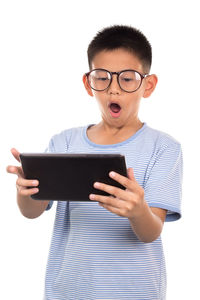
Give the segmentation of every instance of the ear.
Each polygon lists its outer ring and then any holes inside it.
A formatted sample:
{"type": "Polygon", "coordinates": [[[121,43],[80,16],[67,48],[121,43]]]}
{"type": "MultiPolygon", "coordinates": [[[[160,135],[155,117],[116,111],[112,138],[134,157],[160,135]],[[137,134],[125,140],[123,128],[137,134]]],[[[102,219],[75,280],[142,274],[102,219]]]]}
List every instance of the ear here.
{"type": "Polygon", "coordinates": [[[93,97],[93,93],[91,87],[89,85],[87,78],[87,77],[84,73],[83,77],[82,81],[83,79],[83,83],[88,94],[93,97]]]}
{"type": "Polygon", "coordinates": [[[145,98],[149,97],[151,95],[155,88],[157,84],[158,80],[157,76],[154,74],[147,76],[146,79],[145,90],[143,96],[145,98]]]}

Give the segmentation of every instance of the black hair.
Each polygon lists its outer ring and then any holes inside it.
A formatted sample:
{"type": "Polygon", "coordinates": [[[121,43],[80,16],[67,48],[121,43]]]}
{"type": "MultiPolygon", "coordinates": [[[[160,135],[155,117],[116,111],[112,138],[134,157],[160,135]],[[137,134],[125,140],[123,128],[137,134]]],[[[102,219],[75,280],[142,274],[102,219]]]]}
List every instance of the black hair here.
{"type": "Polygon", "coordinates": [[[130,26],[120,25],[112,25],[114,26],[107,27],[98,32],[97,34],[90,43],[87,50],[89,66],[91,70],[92,61],[96,54],[104,50],[113,50],[121,48],[131,52],[132,53],[137,56],[140,60],[142,64],[144,71],[148,73],[150,69],[152,61],[152,49],[150,43],[141,31],[135,28],[130,26]]]}

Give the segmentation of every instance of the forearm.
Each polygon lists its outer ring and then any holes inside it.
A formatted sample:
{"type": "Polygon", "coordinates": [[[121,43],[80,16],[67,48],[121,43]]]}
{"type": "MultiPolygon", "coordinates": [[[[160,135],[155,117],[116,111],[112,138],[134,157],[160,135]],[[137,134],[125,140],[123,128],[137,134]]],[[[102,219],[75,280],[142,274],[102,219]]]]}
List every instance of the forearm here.
{"type": "Polygon", "coordinates": [[[41,215],[45,210],[49,202],[50,201],[46,201],[34,200],[29,196],[23,196],[18,194],[20,193],[17,193],[17,200],[18,206],[23,216],[24,216],[28,218],[35,218],[41,215]]]}
{"type": "Polygon", "coordinates": [[[157,239],[160,235],[162,231],[163,226],[163,222],[162,221],[157,215],[153,213],[151,209],[145,201],[144,209],[142,214],[136,217],[129,219],[132,229],[139,239],[143,242],[148,243],[153,241],[157,239]]]}

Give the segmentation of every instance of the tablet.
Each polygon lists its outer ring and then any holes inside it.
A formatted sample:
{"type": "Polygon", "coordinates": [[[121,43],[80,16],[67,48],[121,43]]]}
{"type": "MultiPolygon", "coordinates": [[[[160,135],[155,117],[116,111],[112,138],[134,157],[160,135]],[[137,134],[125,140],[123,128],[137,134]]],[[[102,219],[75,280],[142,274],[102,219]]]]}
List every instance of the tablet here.
{"type": "Polygon", "coordinates": [[[119,154],[74,154],[36,153],[21,153],[20,157],[24,174],[26,179],[35,179],[39,180],[39,192],[31,196],[33,199],[40,200],[89,201],[89,194],[93,193],[103,195],[108,195],[106,192],[95,189],[92,184],[97,181],[125,189],[123,186],[108,176],[110,171],[114,171],[124,176],[127,176],[127,170],[124,156],[119,154]]]}

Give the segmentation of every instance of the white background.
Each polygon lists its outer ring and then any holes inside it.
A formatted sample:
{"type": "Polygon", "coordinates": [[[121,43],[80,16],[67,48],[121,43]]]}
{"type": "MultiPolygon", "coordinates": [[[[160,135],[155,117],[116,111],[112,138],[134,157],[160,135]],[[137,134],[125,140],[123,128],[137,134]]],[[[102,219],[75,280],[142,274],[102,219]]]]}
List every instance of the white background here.
{"type": "Polygon", "coordinates": [[[164,224],[163,239],[166,256],[168,277],[168,300],[187,299],[200,299],[199,282],[199,212],[200,208],[199,189],[199,121],[199,55],[200,51],[199,40],[199,16],[198,1],[127,1],[108,0],[104,1],[64,1],[24,0],[14,1],[6,0],[0,2],[0,139],[0,177],[1,197],[0,224],[1,235],[0,260],[1,283],[0,298],[6,300],[14,299],[27,300],[42,300],[46,264],[56,206],[35,220],[26,219],[20,213],[16,203],[15,176],[5,173],[6,165],[15,163],[10,153],[10,148],[15,147],[22,152],[43,152],[47,145],[51,136],[66,128],[94,123],[100,121],[100,115],[94,98],[89,97],[83,87],[82,76],[88,69],[86,52],[88,44],[99,29],[114,24],[122,24],[136,26],[149,38],[153,48],[153,60],[152,73],[157,73],[159,80],[157,88],[151,98],[142,100],[140,118],[151,126],[168,133],[181,142],[184,156],[183,216],[180,221],[164,224]]]}

